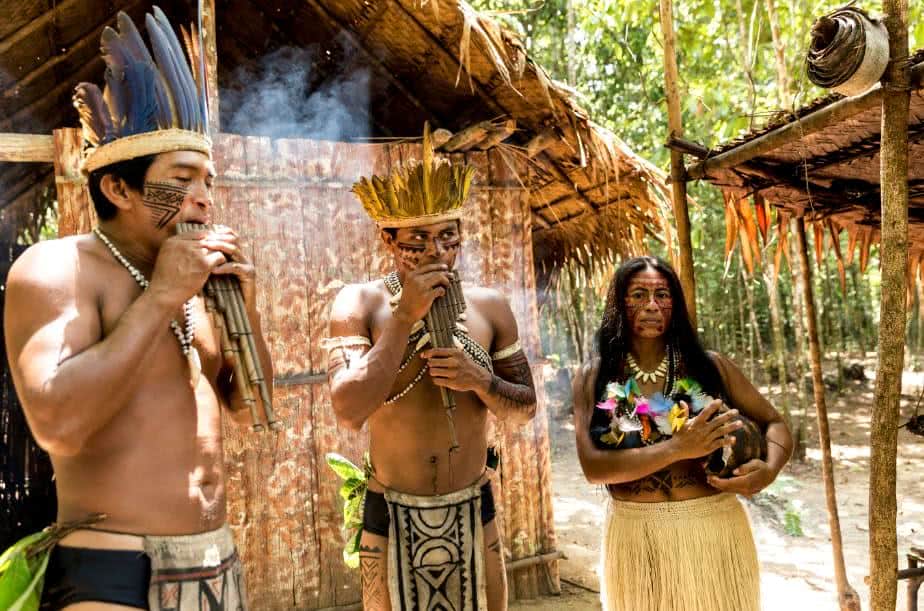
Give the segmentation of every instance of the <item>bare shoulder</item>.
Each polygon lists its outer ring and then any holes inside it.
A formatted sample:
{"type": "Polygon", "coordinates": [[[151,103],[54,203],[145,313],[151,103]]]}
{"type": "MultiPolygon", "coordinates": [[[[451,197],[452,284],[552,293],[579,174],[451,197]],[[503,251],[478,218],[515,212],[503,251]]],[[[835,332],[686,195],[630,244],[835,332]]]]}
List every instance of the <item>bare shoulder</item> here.
{"type": "Polygon", "coordinates": [[[382,280],[375,280],[367,282],[347,284],[341,288],[334,300],[331,311],[331,321],[366,320],[370,314],[380,308],[388,293],[382,280]]]}
{"type": "Polygon", "coordinates": [[[467,300],[479,309],[484,311],[488,314],[501,314],[510,310],[510,303],[506,296],[498,290],[493,288],[466,284],[463,287],[463,292],[467,300]]]}
{"type": "Polygon", "coordinates": [[[584,364],[576,370],[572,383],[574,389],[580,389],[586,392],[589,386],[592,386],[596,378],[600,368],[601,361],[599,357],[595,357],[584,364]]]}
{"type": "Polygon", "coordinates": [[[84,284],[74,282],[78,275],[85,277],[98,270],[101,262],[100,253],[97,249],[92,236],[88,234],[39,242],[29,247],[13,264],[8,275],[7,286],[8,297],[14,296],[18,291],[34,288],[74,294],[77,286],[84,284]]]}
{"type": "Polygon", "coordinates": [[[707,354],[714,364],[715,364],[723,378],[727,378],[729,374],[737,372],[738,368],[732,360],[726,356],[718,352],[708,349],[707,354]]]}

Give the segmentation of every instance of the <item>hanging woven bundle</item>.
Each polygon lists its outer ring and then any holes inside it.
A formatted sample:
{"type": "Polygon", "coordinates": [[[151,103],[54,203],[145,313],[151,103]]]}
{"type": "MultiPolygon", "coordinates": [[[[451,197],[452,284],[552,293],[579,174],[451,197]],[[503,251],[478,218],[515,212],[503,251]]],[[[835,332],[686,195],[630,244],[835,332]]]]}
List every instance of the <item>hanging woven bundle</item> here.
{"type": "Polygon", "coordinates": [[[848,96],[859,95],[877,83],[884,73],[889,57],[888,33],[882,20],[871,18],[865,11],[848,5],[819,18],[813,25],[811,31],[812,41],[806,60],[808,77],[814,84],[848,96]]]}

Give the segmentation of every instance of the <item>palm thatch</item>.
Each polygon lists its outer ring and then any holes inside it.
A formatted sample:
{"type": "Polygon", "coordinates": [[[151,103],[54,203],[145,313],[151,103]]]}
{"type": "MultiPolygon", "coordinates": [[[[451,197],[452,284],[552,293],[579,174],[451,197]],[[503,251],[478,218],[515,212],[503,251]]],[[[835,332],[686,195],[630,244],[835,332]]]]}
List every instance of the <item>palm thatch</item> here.
{"type": "MultiPolygon", "coordinates": [[[[664,174],[640,158],[612,133],[593,123],[566,86],[554,81],[531,59],[515,34],[461,0],[267,0],[226,0],[216,6],[219,85],[223,93],[247,90],[248,76],[261,72],[260,59],[286,48],[312,49],[305,91],[308,96],[345,75],[365,71],[370,76],[367,108],[359,109],[369,120],[368,138],[403,138],[418,135],[424,120],[449,133],[444,152],[495,149],[510,161],[510,167],[528,167],[516,180],[530,190],[537,269],[553,269],[567,262],[581,262],[644,250],[646,236],[663,235],[669,220],[664,174]]],[[[149,6],[137,0],[109,2],[104,9],[90,0],[67,0],[53,4],[0,0],[0,118],[0,132],[43,133],[77,123],[69,98],[76,82],[98,80],[104,68],[98,54],[100,32],[122,9],[137,21],[149,6]]],[[[37,168],[24,164],[0,163],[0,207],[19,201],[38,185],[37,168]]],[[[176,23],[192,22],[195,3],[166,0],[159,3],[176,23]]],[[[226,123],[237,110],[228,96],[221,105],[221,122],[226,123]]]]}
{"type": "MultiPolygon", "coordinates": [[[[866,109],[816,130],[804,129],[798,138],[748,159],[717,170],[710,170],[705,179],[723,189],[726,195],[727,253],[738,240],[748,266],[754,264],[759,254],[758,234],[765,238],[770,224],[782,228],[784,241],[788,218],[801,217],[814,226],[817,258],[821,259],[826,245],[833,250],[844,279],[843,267],[856,259],[865,270],[871,246],[880,240],[880,156],[881,106],[875,103],[866,109]],[[846,251],[842,251],[839,236],[844,231],[848,235],[846,251]],[[778,210],[776,222],[771,217],[769,206],[778,210]]],[[[924,116],[924,52],[922,48],[911,57],[914,79],[909,118],[909,240],[912,277],[924,269],[924,116]]],[[[778,112],[765,127],[748,133],[703,154],[707,158],[730,153],[789,126],[798,126],[845,99],[837,93],[810,103],[793,113],[778,112]]]]}

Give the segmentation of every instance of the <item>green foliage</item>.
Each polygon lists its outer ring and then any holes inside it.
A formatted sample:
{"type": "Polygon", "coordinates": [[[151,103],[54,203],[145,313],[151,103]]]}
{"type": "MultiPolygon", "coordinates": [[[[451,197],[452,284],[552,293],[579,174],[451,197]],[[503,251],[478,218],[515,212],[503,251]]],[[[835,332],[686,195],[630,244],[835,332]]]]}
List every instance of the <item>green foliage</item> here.
{"type": "Polygon", "coordinates": [[[45,574],[49,558],[50,547],[38,554],[29,553],[51,535],[48,531],[44,531],[26,536],[18,541],[0,556],[0,609],[12,611],[37,611],[39,607],[45,574]]]}
{"type": "Polygon", "coordinates": [[[784,529],[787,534],[794,537],[800,537],[805,536],[801,526],[801,515],[797,507],[795,507],[792,503],[788,503],[784,516],[784,529]]]}
{"type": "Polygon", "coordinates": [[[344,502],[343,511],[343,529],[347,534],[348,538],[343,550],[343,558],[346,565],[351,568],[357,568],[359,564],[359,550],[362,531],[362,507],[370,473],[368,455],[365,457],[366,469],[362,469],[355,465],[348,459],[336,453],[331,452],[326,454],[326,462],[343,481],[338,493],[344,502]]]}
{"type": "MultiPolygon", "coordinates": [[[[658,0],[471,0],[476,9],[489,10],[522,36],[531,56],[557,80],[571,84],[594,120],[614,131],[636,151],[667,171],[669,154],[663,144],[668,134],[658,0]]],[[[803,64],[814,20],[845,2],[774,0],[791,92],[785,95],[778,86],[776,60],[766,0],[674,0],[674,17],[685,137],[712,148],[764,123],[782,110],[795,109],[827,93],[808,83],[803,64]]],[[[736,255],[726,273],[722,193],[707,183],[690,184],[690,194],[698,203],[690,210],[700,328],[709,346],[744,358],[751,324],[740,320],[737,300],[745,298],[736,255]]],[[[865,275],[848,269],[846,294],[841,288],[833,252],[821,267],[813,262],[816,298],[825,350],[874,350],[879,290],[878,264],[874,247],[865,275]]],[[[573,362],[584,362],[592,348],[592,338],[602,314],[602,301],[611,272],[599,278],[564,278],[543,305],[543,347],[573,362]]],[[[748,280],[763,346],[772,346],[768,296],[760,270],[748,280]]],[[[785,266],[780,272],[780,296],[789,351],[796,347],[792,319],[792,277],[785,266]]],[[[924,3],[911,2],[908,17],[911,51],[924,46],[924,3]]],[[[763,261],[773,260],[775,242],[764,248],[763,261]]],[[[882,9],[879,3],[860,2],[875,15],[882,9]]],[[[916,337],[924,337],[924,325],[914,324],[916,337]]],[[[663,255],[657,242],[651,241],[653,254],[663,255]]],[[[812,234],[809,230],[809,250],[813,253],[812,234]]],[[[842,234],[842,248],[846,253],[847,239],[842,234]]]]}

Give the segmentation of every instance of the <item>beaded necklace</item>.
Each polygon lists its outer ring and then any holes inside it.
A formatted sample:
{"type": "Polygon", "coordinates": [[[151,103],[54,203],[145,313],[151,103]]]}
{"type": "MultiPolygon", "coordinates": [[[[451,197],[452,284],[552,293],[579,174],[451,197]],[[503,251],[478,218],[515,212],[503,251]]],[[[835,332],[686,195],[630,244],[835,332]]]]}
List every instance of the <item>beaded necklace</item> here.
{"type": "MultiPolygon", "coordinates": [[[[460,322],[456,328],[455,337],[462,346],[463,350],[471,356],[475,362],[489,371],[493,371],[493,363],[489,354],[474,340],[468,334],[460,322]]],[[[409,346],[413,346],[408,356],[398,370],[399,374],[406,369],[426,344],[421,344],[421,338],[428,333],[424,322],[420,321],[410,335],[408,341],[409,346]]],[[[393,271],[384,277],[384,283],[392,297],[392,304],[395,308],[403,287],[397,272],[393,271]]],[[[385,404],[392,404],[406,395],[421,381],[428,370],[428,366],[424,365],[415,377],[403,390],[386,399],[385,404]]]]}
{"type": "MultiPolygon", "coordinates": [[[[192,344],[195,332],[195,321],[192,315],[192,308],[193,298],[183,304],[184,325],[182,328],[175,319],[171,319],[170,326],[178,340],[183,354],[187,357],[193,386],[197,384],[201,371],[201,360],[197,350],[192,344]]],[[[92,231],[108,248],[116,260],[122,264],[142,289],[146,290],[150,284],[146,277],[135,267],[125,257],[98,227],[92,231]]]]}
{"type": "Polygon", "coordinates": [[[626,360],[626,364],[633,376],[643,383],[655,383],[659,377],[666,377],[668,370],[668,350],[662,360],[656,369],[652,371],[646,371],[642,370],[635,360],[631,353],[627,353],[626,360]]]}

